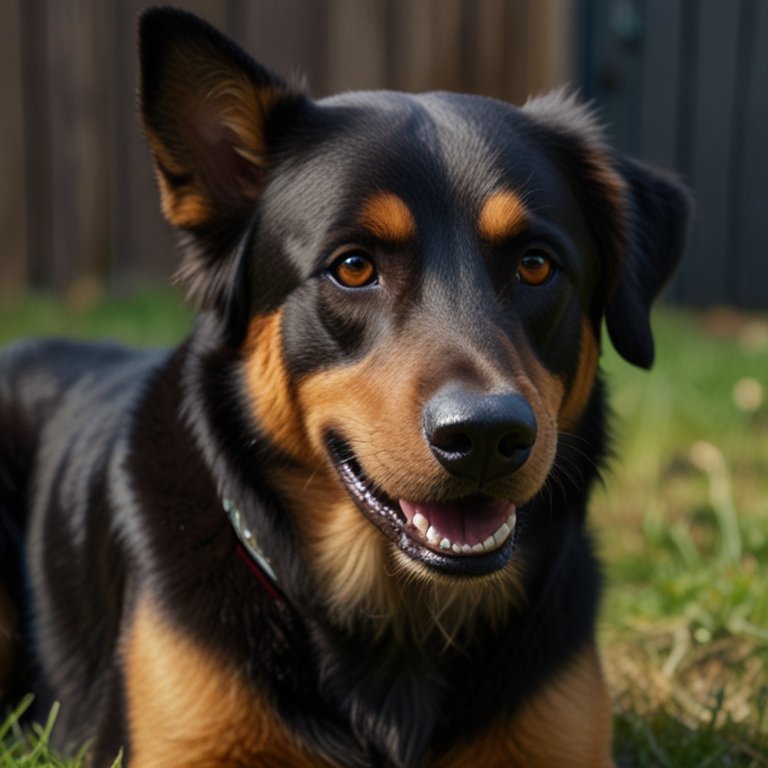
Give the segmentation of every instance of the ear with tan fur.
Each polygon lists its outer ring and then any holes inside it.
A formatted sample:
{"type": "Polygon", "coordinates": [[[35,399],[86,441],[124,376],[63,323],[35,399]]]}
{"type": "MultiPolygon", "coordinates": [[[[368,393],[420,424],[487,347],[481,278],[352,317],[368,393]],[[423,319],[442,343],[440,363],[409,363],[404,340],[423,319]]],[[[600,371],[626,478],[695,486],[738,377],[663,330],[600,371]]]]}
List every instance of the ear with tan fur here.
{"type": "Polygon", "coordinates": [[[259,65],[233,43],[208,24],[190,13],[176,9],[158,8],[143,13],[140,24],[141,113],[148,141],[157,164],[164,215],[174,226],[194,231],[209,225],[213,219],[237,214],[257,200],[264,167],[267,161],[267,123],[273,110],[284,100],[295,100],[296,96],[281,79],[259,65]]]}
{"type": "Polygon", "coordinates": [[[146,11],[140,18],[140,110],[146,136],[156,164],[163,214],[173,226],[193,236],[179,277],[202,307],[221,302],[223,286],[233,280],[237,259],[231,253],[242,236],[260,195],[274,137],[306,98],[289,87],[282,79],[265,69],[212,26],[188,12],[171,8],[157,8],[146,11]]]}

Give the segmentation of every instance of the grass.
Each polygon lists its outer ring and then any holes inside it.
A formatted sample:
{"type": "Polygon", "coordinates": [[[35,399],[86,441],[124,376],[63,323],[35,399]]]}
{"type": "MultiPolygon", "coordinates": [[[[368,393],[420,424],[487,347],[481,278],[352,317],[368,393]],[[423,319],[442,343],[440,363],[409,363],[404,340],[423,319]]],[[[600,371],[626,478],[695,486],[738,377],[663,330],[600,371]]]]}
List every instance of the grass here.
{"type": "Polygon", "coordinates": [[[0,306],[0,345],[23,337],[61,335],[97,339],[112,339],[143,346],[156,346],[169,345],[179,341],[191,325],[191,313],[184,304],[180,293],[167,289],[150,289],[127,298],[105,301],[95,298],[73,299],[66,303],[54,302],[44,296],[33,294],[11,305],[0,306]]]}
{"type": "MultiPolygon", "coordinates": [[[[617,457],[592,502],[591,523],[605,567],[607,587],[600,634],[606,668],[616,704],[616,757],[621,768],[761,768],[768,763],[768,557],[768,318],[722,313],[693,314],[664,309],[656,315],[657,365],[650,375],[631,367],[606,347],[603,363],[613,395],[617,457]]],[[[169,344],[183,336],[191,321],[177,294],[151,292],[121,301],[65,307],[35,296],[0,312],[0,343],[25,335],[72,334],[88,337],[110,337],[144,345],[169,344]]],[[[21,732],[12,716],[0,730],[0,766],[79,766],[78,761],[62,762],[46,750],[55,712],[46,726],[21,732]]]]}
{"type": "Polygon", "coordinates": [[[768,574],[763,564],[768,560],[768,342],[768,319],[720,312],[697,315],[666,311],[657,316],[657,367],[650,375],[631,369],[609,350],[603,363],[613,390],[617,459],[593,502],[591,521],[606,565],[608,585],[601,633],[607,670],[617,701],[617,757],[621,766],[768,767],[768,574]]]}
{"type": "MultiPolygon", "coordinates": [[[[23,728],[18,724],[21,717],[32,702],[32,697],[28,695],[7,717],[4,722],[0,722],[0,767],[5,768],[81,768],[84,764],[87,751],[87,745],[71,758],[61,758],[51,750],[49,743],[59,710],[58,704],[54,705],[44,726],[34,724],[30,727],[23,728]]],[[[110,768],[121,768],[122,764],[121,756],[118,756],[110,768]]]]}

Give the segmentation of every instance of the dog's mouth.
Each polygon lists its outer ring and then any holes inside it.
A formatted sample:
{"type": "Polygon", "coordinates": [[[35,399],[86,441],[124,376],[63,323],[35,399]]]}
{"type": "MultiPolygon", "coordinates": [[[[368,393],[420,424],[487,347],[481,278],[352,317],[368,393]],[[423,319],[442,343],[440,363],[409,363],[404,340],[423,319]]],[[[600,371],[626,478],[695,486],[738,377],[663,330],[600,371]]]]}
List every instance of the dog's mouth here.
{"type": "Polygon", "coordinates": [[[348,445],[331,434],[327,441],[329,454],[343,484],[361,512],[408,556],[438,571],[453,575],[484,575],[499,570],[509,561],[515,546],[516,537],[517,509],[511,502],[477,494],[446,502],[395,500],[378,491],[366,476],[348,445]]]}

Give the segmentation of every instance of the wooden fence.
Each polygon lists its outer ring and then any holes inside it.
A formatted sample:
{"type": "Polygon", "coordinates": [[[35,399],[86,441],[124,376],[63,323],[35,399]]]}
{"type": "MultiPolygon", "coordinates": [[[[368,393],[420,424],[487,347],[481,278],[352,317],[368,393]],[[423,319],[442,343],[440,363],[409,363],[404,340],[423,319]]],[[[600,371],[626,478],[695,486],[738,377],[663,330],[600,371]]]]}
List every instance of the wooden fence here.
{"type": "MultiPolygon", "coordinates": [[[[619,147],[654,163],[678,170],[694,189],[698,212],[689,253],[668,294],[672,299],[698,305],[729,303],[745,307],[768,307],[768,0],[180,0],[182,5],[210,19],[277,71],[304,73],[314,96],[352,88],[445,89],[478,92],[520,102],[530,94],[570,81],[596,102],[619,147]]],[[[32,287],[72,294],[128,290],[143,281],[169,278],[177,262],[173,236],[160,216],[151,165],[135,116],[135,22],[144,0],[0,0],[0,299],[32,287]]]]}
{"type": "MultiPolygon", "coordinates": [[[[151,164],[135,118],[135,27],[137,14],[145,3],[134,0],[0,0],[0,295],[11,296],[29,288],[48,289],[77,298],[102,290],[127,291],[141,281],[168,277],[177,263],[173,238],[159,211],[151,164]]],[[[229,33],[267,65],[284,72],[304,71],[314,96],[345,89],[387,87],[407,90],[448,89],[479,92],[516,101],[567,79],[568,0],[184,0],[179,4],[201,15],[229,33]]]]}

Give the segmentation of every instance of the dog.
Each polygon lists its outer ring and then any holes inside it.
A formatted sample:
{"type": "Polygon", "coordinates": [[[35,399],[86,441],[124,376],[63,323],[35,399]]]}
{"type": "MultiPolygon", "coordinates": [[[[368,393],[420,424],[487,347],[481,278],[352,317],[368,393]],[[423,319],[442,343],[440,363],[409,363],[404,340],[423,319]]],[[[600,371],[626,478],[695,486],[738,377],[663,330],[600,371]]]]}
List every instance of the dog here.
{"type": "Polygon", "coordinates": [[[609,149],[592,111],[564,91],[532,99],[520,109],[493,99],[458,94],[349,93],[317,101],[260,65],[210,25],[185,11],[157,7],[140,17],[140,112],[159,181],[162,210],[185,244],[179,278],[199,311],[188,339],[169,352],[63,340],[20,341],[0,357],[0,539],[6,637],[16,638],[5,694],[34,690],[41,709],[61,701],[56,743],[64,750],[90,741],[92,765],[110,765],[121,749],[128,767],[193,766],[589,767],[612,766],[610,702],[596,649],[595,632],[601,577],[584,521],[588,496],[608,453],[606,399],[599,369],[602,326],[621,357],[644,369],[654,361],[649,309],[681,257],[687,229],[688,194],[676,180],[609,149]]]}

